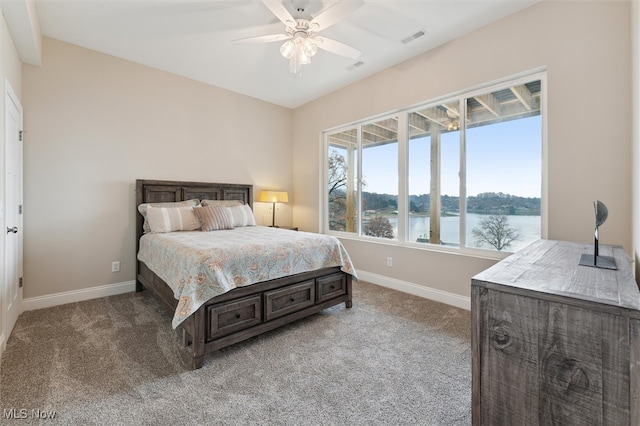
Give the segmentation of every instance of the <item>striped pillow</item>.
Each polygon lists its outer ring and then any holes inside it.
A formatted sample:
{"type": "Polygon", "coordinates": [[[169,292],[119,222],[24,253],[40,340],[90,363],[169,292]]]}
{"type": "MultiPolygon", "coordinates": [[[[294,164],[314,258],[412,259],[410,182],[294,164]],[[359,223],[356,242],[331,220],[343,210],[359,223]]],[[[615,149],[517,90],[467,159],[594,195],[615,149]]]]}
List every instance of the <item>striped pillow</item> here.
{"type": "Polygon", "coordinates": [[[149,225],[147,215],[147,209],[149,206],[158,207],[167,207],[165,208],[179,207],[196,206],[200,203],[198,199],[191,199],[191,200],[176,202],[145,203],[139,205],[138,210],[144,219],[143,226],[143,232],[146,233],[151,231],[149,225]]]}
{"type": "Polygon", "coordinates": [[[190,231],[200,228],[200,224],[193,211],[193,207],[179,207],[169,208],[148,206],[146,211],[151,233],[164,233],[178,231],[190,231]]]}
{"type": "Polygon", "coordinates": [[[231,214],[233,219],[233,225],[236,227],[252,226],[256,226],[256,222],[253,213],[251,209],[248,205],[237,205],[239,206],[227,207],[231,214]]]}
{"type": "Polygon", "coordinates": [[[193,211],[200,222],[202,231],[212,231],[229,229],[233,229],[233,218],[230,211],[226,207],[220,206],[210,206],[212,205],[204,207],[195,207],[193,211]]]}

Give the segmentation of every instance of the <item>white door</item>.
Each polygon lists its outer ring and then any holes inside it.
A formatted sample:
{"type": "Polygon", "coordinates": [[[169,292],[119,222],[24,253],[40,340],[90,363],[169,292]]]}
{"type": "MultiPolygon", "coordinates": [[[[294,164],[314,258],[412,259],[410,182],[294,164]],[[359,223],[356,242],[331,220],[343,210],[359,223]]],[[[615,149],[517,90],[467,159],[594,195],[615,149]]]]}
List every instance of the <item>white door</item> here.
{"type": "Polygon", "coordinates": [[[22,121],[22,108],[17,98],[7,82],[7,91],[5,95],[5,195],[5,277],[2,295],[4,310],[0,327],[1,332],[4,336],[4,346],[21,311],[22,290],[21,286],[22,276],[22,172],[22,143],[21,139],[22,121]]]}

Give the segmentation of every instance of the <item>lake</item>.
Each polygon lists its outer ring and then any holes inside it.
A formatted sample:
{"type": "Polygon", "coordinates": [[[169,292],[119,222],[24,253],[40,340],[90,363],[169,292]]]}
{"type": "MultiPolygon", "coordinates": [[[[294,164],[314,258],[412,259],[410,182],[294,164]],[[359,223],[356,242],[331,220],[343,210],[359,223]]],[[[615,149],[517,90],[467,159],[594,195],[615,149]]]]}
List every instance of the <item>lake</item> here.
{"type": "MultiPolygon", "coordinates": [[[[514,252],[541,238],[541,216],[531,216],[509,215],[508,218],[510,227],[518,229],[522,238],[518,241],[514,242],[508,247],[504,251],[514,252]]],[[[444,244],[459,246],[459,216],[449,216],[447,217],[441,217],[441,239],[444,244]]],[[[409,219],[409,240],[415,242],[421,235],[429,235],[429,216],[411,216],[409,219]]],[[[479,225],[481,221],[490,215],[467,214],[466,236],[467,246],[475,247],[475,242],[472,234],[472,230],[479,225]]],[[[398,234],[396,217],[389,217],[389,220],[394,230],[394,235],[398,234]]],[[[489,248],[487,245],[482,248],[489,248]]]]}

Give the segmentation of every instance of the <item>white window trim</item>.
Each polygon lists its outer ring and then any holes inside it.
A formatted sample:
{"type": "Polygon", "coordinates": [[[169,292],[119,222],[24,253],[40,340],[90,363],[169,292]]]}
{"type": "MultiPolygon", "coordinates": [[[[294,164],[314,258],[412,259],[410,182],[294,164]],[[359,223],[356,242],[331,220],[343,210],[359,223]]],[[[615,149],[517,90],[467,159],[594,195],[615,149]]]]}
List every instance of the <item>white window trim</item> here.
{"type": "Polygon", "coordinates": [[[462,220],[466,215],[466,152],[465,147],[466,123],[461,119],[460,132],[460,188],[459,193],[461,218],[460,223],[460,239],[458,247],[454,247],[410,241],[407,237],[408,187],[408,116],[410,112],[457,98],[460,104],[461,116],[466,116],[466,98],[502,89],[507,85],[521,84],[540,79],[542,100],[540,105],[541,127],[541,195],[540,199],[541,231],[541,239],[548,239],[548,154],[547,79],[546,68],[538,68],[429,100],[412,106],[325,130],[320,133],[321,154],[320,159],[322,174],[320,185],[320,206],[319,223],[321,232],[341,238],[378,244],[408,247],[428,251],[444,252],[482,258],[501,259],[510,256],[512,252],[466,247],[466,220],[462,220]],[[362,235],[361,189],[362,173],[362,126],[393,116],[398,116],[398,218],[398,234],[396,239],[384,239],[362,235]],[[328,135],[356,128],[358,136],[357,189],[358,216],[357,225],[358,232],[354,233],[330,230],[327,211],[328,201],[327,187],[328,183],[327,161],[329,145],[328,135]]]}

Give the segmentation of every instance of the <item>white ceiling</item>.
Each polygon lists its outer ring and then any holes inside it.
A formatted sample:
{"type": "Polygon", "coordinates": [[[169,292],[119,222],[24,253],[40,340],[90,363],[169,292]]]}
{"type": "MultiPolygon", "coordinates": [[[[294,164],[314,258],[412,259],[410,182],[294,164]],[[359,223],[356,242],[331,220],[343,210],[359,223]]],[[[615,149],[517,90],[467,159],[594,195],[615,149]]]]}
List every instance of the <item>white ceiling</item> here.
{"type": "MultiPolygon", "coordinates": [[[[540,0],[420,0],[402,1],[365,0],[364,5],[341,21],[320,33],[362,51],[359,60],[348,59],[320,50],[309,65],[304,66],[302,76],[289,73],[289,62],[278,53],[281,42],[257,45],[233,43],[234,39],[284,32],[284,26],[260,0],[198,0],[194,1],[174,0],[72,0],[36,0],[37,16],[43,35],[159,69],[286,107],[294,108],[507,16],[530,6],[540,0]],[[406,45],[399,41],[421,30],[427,34],[406,45]],[[357,61],[365,62],[361,67],[349,68],[357,61]]],[[[336,2],[311,0],[306,7],[305,13],[315,16],[336,2]]],[[[291,0],[282,0],[292,16],[297,17],[291,0]]]]}

